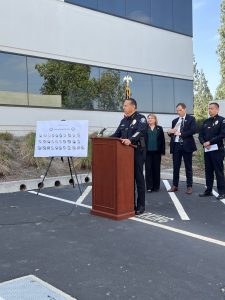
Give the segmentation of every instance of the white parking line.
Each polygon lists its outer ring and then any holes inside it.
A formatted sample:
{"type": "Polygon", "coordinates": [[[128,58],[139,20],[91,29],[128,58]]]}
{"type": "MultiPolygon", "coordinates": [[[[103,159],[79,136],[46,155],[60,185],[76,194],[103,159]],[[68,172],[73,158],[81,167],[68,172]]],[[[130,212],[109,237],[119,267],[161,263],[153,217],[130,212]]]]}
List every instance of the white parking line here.
{"type": "Polygon", "coordinates": [[[92,186],[88,186],[80,197],[77,199],[76,204],[81,204],[83,201],[87,196],[92,189],[92,186]]]}
{"type": "MultiPolygon", "coordinates": [[[[75,205],[77,203],[73,201],[72,201],[57,197],[41,193],[39,193],[38,196],[40,196],[52,199],[63,202],[68,203],[75,205]]],[[[35,191],[27,191],[30,193],[38,195],[37,194],[37,192],[35,191]]]]}
{"type": "MultiPolygon", "coordinates": [[[[48,198],[59,201],[83,207],[90,208],[90,209],[93,207],[82,203],[85,198],[89,193],[91,191],[92,187],[88,186],[83,193],[78,199],[76,202],[53,196],[41,193],[38,194],[40,196],[48,198]]],[[[27,191],[30,193],[37,195],[37,193],[36,191],[27,191]]]]}
{"type": "MultiPolygon", "coordinates": [[[[156,227],[170,231],[187,236],[204,241],[215,244],[225,247],[225,242],[204,236],[200,235],[190,232],[179,229],[165,225],[149,221],[141,219],[142,218],[133,217],[128,219],[130,220],[143,223],[156,227]]],[[[78,203],[64,199],[57,197],[52,196],[40,193],[39,194],[39,195],[45,197],[64,202],[75,205],[80,206],[91,209],[93,207],[82,203],[78,203]]],[[[92,190],[90,189],[89,188],[86,192],[86,196],[92,190]]],[[[37,192],[31,191],[29,191],[30,193],[37,194],[37,192]]],[[[168,188],[170,188],[169,182],[168,184],[168,188]]],[[[165,187],[166,185],[164,181],[165,187]]],[[[83,198],[82,202],[84,200],[83,198]]],[[[173,193],[168,193],[171,194],[173,193]]]]}
{"type": "MultiPolygon", "coordinates": [[[[216,197],[219,195],[215,190],[212,190],[213,195],[216,197]]],[[[225,199],[220,199],[222,200],[218,200],[221,201],[224,205],[225,203],[225,199]]]]}
{"type": "MultiPolygon", "coordinates": [[[[169,192],[169,195],[175,206],[182,220],[190,220],[190,219],[184,210],[184,209],[174,192],[169,192]]],[[[168,180],[163,180],[163,182],[167,190],[171,188],[170,184],[169,184],[168,180]]]]}
{"type": "Polygon", "coordinates": [[[225,247],[225,242],[223,241],[218,240],[204,236],[200,235],[190,232],[179,229],[165,225],[141,219],[136,217],[131,217],[133,218],[129,218],[132,220],[143,223],[160,228],[174,232],[187,236],[197,239],[201,240],[215,244],[225,247]]]}

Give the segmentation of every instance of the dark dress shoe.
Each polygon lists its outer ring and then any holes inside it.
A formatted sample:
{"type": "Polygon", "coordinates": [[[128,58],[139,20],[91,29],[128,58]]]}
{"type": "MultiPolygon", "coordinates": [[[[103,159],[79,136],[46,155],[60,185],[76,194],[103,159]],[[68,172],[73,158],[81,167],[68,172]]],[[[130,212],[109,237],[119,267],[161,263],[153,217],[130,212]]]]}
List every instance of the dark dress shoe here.
{"type": "Polygon", "coordinates": [[[199,197],[204,197],[213,196],[212,192],[210,191],[206,191],[204,192],[199,194],[199,197]]]}
{"type": "Polygon", "coordinates": [[[135,215],[140,215],[144,213],[145,211],[145,209],[143,208],[138,209],[140,210],[135,211],[135,215]]]}
{"type": "Polygon", "coordinates": [[[222,194],[217,196],[217,200],[220,200],[225,199],[225,194],[222,194]]]}
{"type": "Polygon", "coordinates": [[[176,186],[172,186],[169,190],[166,191],[170,192],[174,192],[178,191],[178,188],[176,186]]]}
{"type": "Polygon", "coordinates": [[[192,194],[192,187],[187,187],[187,188],[186,194],[190,194],[188,195],[192,194]]]}

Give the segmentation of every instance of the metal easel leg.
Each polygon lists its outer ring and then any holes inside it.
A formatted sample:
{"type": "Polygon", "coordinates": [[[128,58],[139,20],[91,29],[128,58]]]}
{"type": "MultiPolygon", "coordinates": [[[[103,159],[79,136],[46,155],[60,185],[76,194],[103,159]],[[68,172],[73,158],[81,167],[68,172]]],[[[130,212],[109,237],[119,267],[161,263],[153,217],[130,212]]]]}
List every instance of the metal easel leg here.
{"type": "Polygon", "coordinates": [[[38,195],[40,191],[40,190],[44,185],[44,181],[50,168],[52,162],[54,158],[55,157],[51,157],[51,159],[45,173],[41,183],[39,184],[39,188],[37,194],[38,195]]]}
{"type": "Polygon", "coordinates": [[[78,180],[77,172],[76,171],[73,161],[72,157],[69,157],[67,158],[71,160],[71,164],[73,168],[74,173],[78,186],[80,193],[81,196],[82,194],[82,192],[80,184],[78,180]]]}

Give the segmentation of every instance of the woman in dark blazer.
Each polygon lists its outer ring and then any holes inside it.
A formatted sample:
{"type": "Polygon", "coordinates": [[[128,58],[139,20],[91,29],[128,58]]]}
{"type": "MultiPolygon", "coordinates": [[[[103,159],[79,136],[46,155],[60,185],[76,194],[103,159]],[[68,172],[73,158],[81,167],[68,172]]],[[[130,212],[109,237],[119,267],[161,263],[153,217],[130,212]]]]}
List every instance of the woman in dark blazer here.
{"type": "Polygon", "coordinates": [[[159,190],[160,186],[160,177],[161,159],[161,155],[165,155],[165,139],[163,129],[162,127],[158,125],[158,121],[156,115],[152,114],[149,114],[147,118],[148,125],[147,146],[147,151],[145,165],[145,175],[146,187],[148,192],[157,191],[159,190]]]}

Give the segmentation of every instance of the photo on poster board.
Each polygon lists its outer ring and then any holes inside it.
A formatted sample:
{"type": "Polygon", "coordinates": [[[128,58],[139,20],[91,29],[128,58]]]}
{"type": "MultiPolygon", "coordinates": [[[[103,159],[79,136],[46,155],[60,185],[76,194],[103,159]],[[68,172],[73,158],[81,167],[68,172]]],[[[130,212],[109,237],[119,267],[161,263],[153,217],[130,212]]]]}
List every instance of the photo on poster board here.
{"type": "Polygon", "coordinates": [[[87,157],[88,153],[88,120],[52,120],[50,121],[37,121],[34,157],[87,157]]]}

